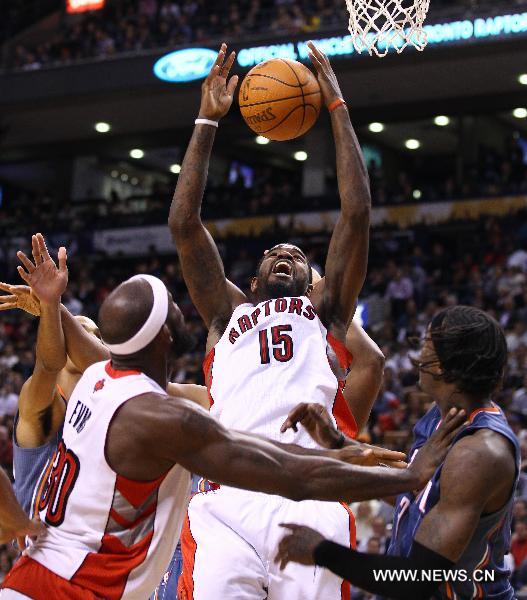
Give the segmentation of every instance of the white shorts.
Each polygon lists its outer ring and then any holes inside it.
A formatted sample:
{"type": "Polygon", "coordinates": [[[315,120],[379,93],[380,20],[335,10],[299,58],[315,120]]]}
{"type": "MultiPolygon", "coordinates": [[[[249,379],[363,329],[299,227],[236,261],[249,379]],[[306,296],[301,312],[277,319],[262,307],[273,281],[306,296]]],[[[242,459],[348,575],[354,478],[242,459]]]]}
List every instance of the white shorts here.
{"type": "Polygon", "coordinates": [[[13,590],[9,589],[2,589],[0,592],[0,600],[32,600],[30,597],[13,590]]]}
{"type": "Polygon", "coordinates": [[[223,487],[218,490],[195,495],[190,502],[187,519],[182,533],[183,571],[178,588],[179,600],[305,600],[350,600],[349,584],[327,570],[319,567],[289,563],[282,572],[275,560],[279,542],[287,531],[279,523],[292,523],[309,526],[331,540],[346,546],[355,546],[355,522],[350,510],[342,504],[307,500],[298,503],[280,497],[223,487]]]}

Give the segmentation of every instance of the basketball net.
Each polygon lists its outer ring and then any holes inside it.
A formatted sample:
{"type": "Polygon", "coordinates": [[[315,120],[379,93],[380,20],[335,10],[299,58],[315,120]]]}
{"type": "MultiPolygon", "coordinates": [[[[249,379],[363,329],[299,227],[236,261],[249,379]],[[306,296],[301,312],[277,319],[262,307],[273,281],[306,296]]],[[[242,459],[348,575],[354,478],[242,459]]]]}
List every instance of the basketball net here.
{"type": "Polygon", "coordinates": [[[423,26],[429,8],[430,0],[346,0],[347,7],[350,14],[349,27],[355,49],[360,53],[366,49],[371,56],[374,52],[379,57],[385,57],[390,49],[395,48],[399,54],[409,45],[413,45],[417,50],[422,51],[427,43],[427,36],[423,26]]]}

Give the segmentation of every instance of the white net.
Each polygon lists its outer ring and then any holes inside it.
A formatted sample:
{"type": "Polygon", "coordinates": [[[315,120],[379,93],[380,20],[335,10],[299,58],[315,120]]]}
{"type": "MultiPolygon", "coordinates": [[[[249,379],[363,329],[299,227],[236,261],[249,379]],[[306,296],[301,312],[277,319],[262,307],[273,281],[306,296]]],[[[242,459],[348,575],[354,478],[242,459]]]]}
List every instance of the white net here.
{"type": "Polygon", "coordinates": [[[418,50],[423,50],[427,43],[427,36],[423,26],[429,8],[430,0],[346,0],[347,7],[350,14],[349,27],[355,49],[360,53],[366,49],[371,56],[374,52],[378,57],[383,57],[394,47],[400,54],[408,45],[412,45],[418,50]]]}

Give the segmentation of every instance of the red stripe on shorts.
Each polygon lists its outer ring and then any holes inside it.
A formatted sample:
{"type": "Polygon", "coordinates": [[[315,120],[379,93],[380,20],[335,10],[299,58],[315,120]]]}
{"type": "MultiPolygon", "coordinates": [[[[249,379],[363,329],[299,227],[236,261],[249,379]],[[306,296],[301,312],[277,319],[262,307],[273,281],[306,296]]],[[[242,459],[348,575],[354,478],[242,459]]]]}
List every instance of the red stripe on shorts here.
{"type": "Polygon", "coordinates": [[[178,583],[178,600],[194,600],[194,582],[193,575],[197,545],[191,533],[189,517],[187,512],[180,539],[183,562],[183,568],[178,583]]]}

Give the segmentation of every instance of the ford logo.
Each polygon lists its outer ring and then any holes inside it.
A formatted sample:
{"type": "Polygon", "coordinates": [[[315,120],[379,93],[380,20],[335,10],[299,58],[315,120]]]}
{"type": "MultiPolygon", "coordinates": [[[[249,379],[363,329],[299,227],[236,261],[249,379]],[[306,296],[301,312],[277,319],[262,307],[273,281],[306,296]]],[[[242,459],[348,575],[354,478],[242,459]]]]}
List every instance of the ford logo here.
{"type": "Polygon", "coordinates": [[[154,65],[154,73],[158,78],[168,82],[172,82],[176,83],[197,80],[206,77],[210,71],[217,57],[217,52],[206,48],[189,48],[170,53],[160,58],[154,65]]]}

